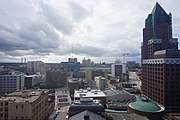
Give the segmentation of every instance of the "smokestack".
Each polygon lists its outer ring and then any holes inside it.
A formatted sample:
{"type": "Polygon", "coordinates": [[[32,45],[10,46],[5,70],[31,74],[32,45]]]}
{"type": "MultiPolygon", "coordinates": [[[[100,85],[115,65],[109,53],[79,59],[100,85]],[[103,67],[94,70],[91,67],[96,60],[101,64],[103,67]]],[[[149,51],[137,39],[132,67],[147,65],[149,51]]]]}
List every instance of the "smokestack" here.
{"type": "Polygon", "coordinates": [[[26,63],[26,58],[24,58],[24,63],[26,63]]]}
{"type": "Polygon", "coordinates": [[[23,58],[21,58],[21,63],[23,63],[23,58]]]}

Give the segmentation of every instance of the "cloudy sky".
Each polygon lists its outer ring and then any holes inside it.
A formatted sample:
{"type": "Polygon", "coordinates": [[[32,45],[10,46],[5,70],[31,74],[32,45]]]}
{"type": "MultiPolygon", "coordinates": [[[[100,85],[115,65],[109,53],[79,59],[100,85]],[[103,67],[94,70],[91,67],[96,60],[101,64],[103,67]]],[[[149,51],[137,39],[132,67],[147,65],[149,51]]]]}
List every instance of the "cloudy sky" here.
{"type": "MultiPolygon", "coordinates": [[[[29,61],[36,60],[40,60],[46,62],[57,62],[66,61],[70,57],[77,57],[79,62],[85,57],[97,62],[103,61],[112,62],[119,57],[121,60],[123,53],[130,53],[125,59],[128,60],[133,60],[140,61],[140,49],[142,38],[142,30],[144,26],[144,21],[149,13],[151,12],[157,0],[1,0],[0,9],[0,62],[20,62],[20,58],[25,58],[29,61]]],[[[174,37],[180,38],[180,13],[179,0],[158,0],[158,1],[167,13],[171,12],[173,16],[173,31],[174,37]]]]}

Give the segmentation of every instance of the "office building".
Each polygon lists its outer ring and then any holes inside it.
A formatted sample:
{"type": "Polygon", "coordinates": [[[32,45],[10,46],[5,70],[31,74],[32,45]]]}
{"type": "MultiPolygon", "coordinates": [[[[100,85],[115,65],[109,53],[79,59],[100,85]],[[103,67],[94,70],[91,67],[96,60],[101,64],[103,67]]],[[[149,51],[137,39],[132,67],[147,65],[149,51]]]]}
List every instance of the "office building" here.
{"type": "Polygon", "coordinates": [[[96,87],[97,89],[104,90],[106,86],[104,85],[106,85],[106,81],[105,78],[104,78],[101,76],[97,77],[95,77],[96,87]]]}
{"type": "Polygon", "coordinates": [[[34,90],[32,91],[20,91],[9,94],[5,97],[1,97],[0,100],[0,105],[1,103],[0,110],[0,119],[3,120],[44,120],[48,118],[48,117],[54,109],[54,105],[55,105],[54,99],[51,99],[51,97],[49,97],[49,91],[47,90],[34,90]]]}
{"type": "Polygon", "coordinates": [[[17,71],[9,70],[4,70],[0,71],[0,96],[2,96],[6,94],[8,94],[15,91],[23,90],[24,88],[24,78],[25,74],[22,73],[17,71]]]}
{"type": "Polygon", "coordinates": [[[45,76],[41,74],[35,73],[37,74],[29,75],[25,75],[24,83],[24,87],[27,89],[32,89],[34,86],[39,84],[45,82],[45,76]]]}
{"type": "Polygon", "coordinates": [[[34,73],[40,72],[42,74],[46,74],[46,64],[44,62],[40,61],[28,61],[27,66],[27,73],[30,74],[36,74],[34,73]]]}
{"type": "Polygon", "coordinates": [[[67,88],[71,97],[73,98],[74,94],[74,91],[77,90],[81,89],[85,89],[89,88],[94,89],[96,88],[95,81],[85,79],[79,78],[69,78],[67,82],[67,88]]]}
{"type": "Polygon", "coordinates": [[[120,77],[123,75],[121,74],[126,74],[127,72],[127,68],[126,63],[113,63],[111,66],[111,71],[112,77],[120,77]]]}
{"type": "Polygon", "coordinates": [[[143,94],[150,98],[152,100],[164,106],[168,112],[180,111],[180,98],[180,52],[178,49],[178,39],[172,37],[172,15],[171,13],[167,14],[159,4],[160,3],[156,3],[156,4],[152,11],[148,16],[145,22],[145,27],[143,30],[143,34],[142,51],[142,90],[143,94]]]}

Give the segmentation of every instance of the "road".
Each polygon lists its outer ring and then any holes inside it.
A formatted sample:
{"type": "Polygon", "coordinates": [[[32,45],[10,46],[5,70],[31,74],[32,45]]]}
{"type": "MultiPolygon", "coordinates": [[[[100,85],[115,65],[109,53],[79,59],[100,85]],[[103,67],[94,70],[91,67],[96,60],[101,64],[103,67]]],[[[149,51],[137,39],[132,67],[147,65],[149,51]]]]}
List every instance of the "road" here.
{"type": "Polygon", "coordinates": [[[60,111],[59,109],[59,114],[57,116],[55,120],[66,120],[67,110],[68,112],[69,106],[64,106],[66,107],[61,107],[60,111]]]}
{"type": "Polygon", "coordinates": [[[71,102],[69,94],[67,92],[65,86],[64,88],[56,89],[55,94],[55,110],[58,110],[59,112],[59,113],[56,118],[55,120],[66,120],[66,116],[71,102]]]}
{"type": "Polygon", "coordinates": [[[129,72],[129,82],[132,83],[138,84],[137,85],[137,86],[140,90],[141,88],[141,82],[139,78],[139,76],[137,76],[136,72],[129,72]]]}

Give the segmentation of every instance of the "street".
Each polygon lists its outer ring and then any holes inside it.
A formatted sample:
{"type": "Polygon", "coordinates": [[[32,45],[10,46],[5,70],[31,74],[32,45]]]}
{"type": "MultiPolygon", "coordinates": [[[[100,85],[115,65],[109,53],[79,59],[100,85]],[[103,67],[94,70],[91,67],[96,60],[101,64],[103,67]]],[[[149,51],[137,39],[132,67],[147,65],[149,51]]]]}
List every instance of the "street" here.
{"type": "Polygon", "coordinates": [[[55,99],[56,97],[55,102],[55,110],[58,111],[59,111],[59,113],[56,118],[55,120],[66,120],[66,116],[70,105],[71,104],[71,100],[69,95],[68,92],[67,92],[65,87],[58,89],[55,90],[55,99]]]}
{"type": "Polygon", "coordinates": [[[131,83],[135,83],[140,90],[141,88],[141,82],[139,78],[139,76],[137,76],[136,72],[129,72],[129,82],[131,83]]]}

